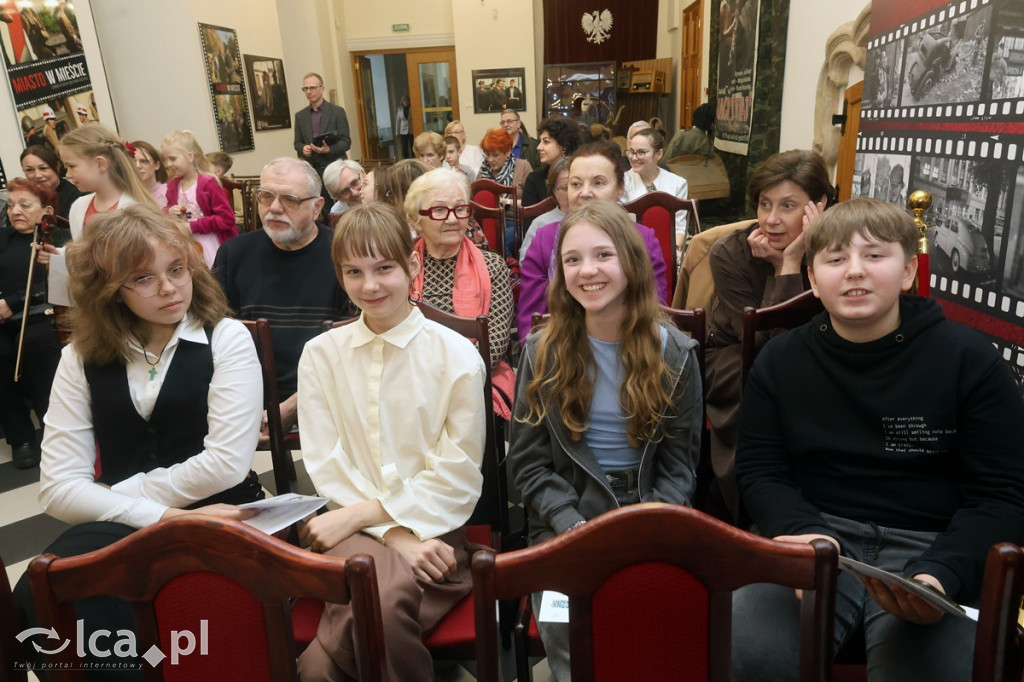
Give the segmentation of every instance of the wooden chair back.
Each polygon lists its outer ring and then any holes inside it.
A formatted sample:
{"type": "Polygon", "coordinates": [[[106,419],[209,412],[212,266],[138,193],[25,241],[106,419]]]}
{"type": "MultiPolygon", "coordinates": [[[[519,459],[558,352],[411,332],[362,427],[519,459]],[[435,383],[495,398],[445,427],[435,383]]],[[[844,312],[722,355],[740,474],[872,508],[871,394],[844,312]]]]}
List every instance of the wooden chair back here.
{"type": "Polygon", "coordinates": [[[471,200],[472,215],[474,220],[479,224],[490,247],[504,257],[505,256],[503,240],[504,234],[504,213],[501,208],[489,206],[471,200]]]}
{"type": "MultiPolygon", "coordinates": [[[[136,622],[138,654],[145,654],[155,645],[166,657],[175,645],[174,632],[190,631],[198,641],[205,633],[205,656],[197,641],[194,652],[181,657],[174,665],[168,657],[153,666],[143,662],[145,680],[190,681],[235,679],[256,680],[298,680],[290,614],[292,597],[309,596],[328,602],[351,605],[355,616],[357,656],[361,679],[385,680],[383,631],[373,558],[362,554],[344,560],[299,549],[239,522],[211,517],[179,517],[147,527],[110,546],[91,553],[61,559],[49,553],[32,560],[28,571],[42,627],[54,627],[63,640],[76,637],[74,601],[102,595],[128,600],[132,605],[136,622]]],[[[67,646],[55,658],[63,668],[57,672],[60,680],[84,680],[84,674],[74,646],[67,646]]]]}
{"type": "Polygon", "coordinates": [[[674,291],[679,262],[676,256],[676,215],[680,210],[686,213],[687,231],[699,232],[698,203],[696,199],[685,200],[663,191],[646,192],[647,193],[624,205],[626,211],[636,216],[636,221],[654,230],[658,240],[666,266],[667,291],[674,291]]]}
{"type": "Polygon", "coordinates": [[[826,680],[831,659],[837,556],[834,545],[820,539],[812,544],[776,542],[747,533],[690,508],[660,503],[640,503],[609,512],[574,530],[532,547],[509,553],[477,552],[472,561],[477,637],[477,680],[488,682],[499,680],[497,626],[494,615],[495,601],[550,589],[568,595],[572,679],[629,679],[730,680],[732,592],[748,584],[766,582],[804,590],[801,602],[800,645],[801,680],[826,680]]]}
{"type": "Polygon", "coordinates": [[[557,202],[553,196],[549,196],[544,199],[530,206],[519,206],[520,216],[520,221],[530,218],[535,218],[543,214],[553,210],[558,206],[557,202]]]}
{"type": "Polygon", "coordinates": [[[990,548],[986,563],[974,650],[973,682],[1020,682],[1024,669],[1024,632],[1018,623],[1024,590],[1024,553],[1021,548],[1010,543],[1000,543],[990,548]]]}
{"type": "Polygon", "coordinates": [[[502,219],[497,222],[497,233],[494,240],[490,239],[487,229],[484,230],[493,249],[503,256],[515,254],[522,239],[522,231],[520,219],[519,200],[517,188],[511,185],[503,185],[489,178],[481,178],[472,182],[470,198],[474,202],[489,208],[496,208],[502,211],[502,219]],[[504,210],[499,201],[499,197],[504,194],[509,195],[511,202],[511,213],[516,224],[515,230],[516,244],[504,244],[505,233],[504,210]]]}
{"type": "Polygon", "coordinates": [[[824,309],[820,300],[814,296],[813,291],[807,290],[782,303],[763,308],[745,307],[743,313],[743,324],[741,342],[741,381],[744,386],[759,347],[757,333],[775,329],[788,330],[806,323],[815,315],[824,309]]]}
{"type": "Polygon", "coordinates": [[[263,381],[264,408],[267,413],[267,424],[276,495],[292,492],[290,481],[295,480],[295,470],[283,425],[280,410],[281,401],[277,381],[277,374],[272,337],[269,321],[263,317],[256,320],[241,320],[252,336],[260,362],[263,381]]]}

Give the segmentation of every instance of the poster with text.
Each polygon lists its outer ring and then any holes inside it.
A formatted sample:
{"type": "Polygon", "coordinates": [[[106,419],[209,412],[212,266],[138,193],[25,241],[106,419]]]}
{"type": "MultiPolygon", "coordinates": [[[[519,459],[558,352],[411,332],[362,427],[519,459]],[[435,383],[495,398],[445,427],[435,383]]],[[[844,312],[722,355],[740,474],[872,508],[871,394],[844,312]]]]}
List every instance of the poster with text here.
{"type": "Polygon", "coordinates": [[[228,153],[255,149],[248,101],[246,96],[241,55],[236,30],[200,23],[199,27],[205,65],[215,117],[220,149],[228,153]]]}
{"type": "Polygon", "coordinates": [[[715,146],[722,151],[746,155],[750,137],[750,130],[753,110],[760,0],[721,0],[720,12],[721,20],[720,24],[721,30],[719,53],[717,95],[717,116],[715,146]]]}
{"type": "Polygon", "coordinates": [[[2,0],[0,4],[0,41],[4,62],[21,128],[22,139],[25,145],[38,144],[55,148],[63,135],[86,122],[98,120],[89,72],[72,3],[61,0],[2,0]]]}
{"type": "Polygon", "coordinates": [[[244,59],[249,85],[249,92],[256,131],[291,128],[291,120],[282,59],[245,54],[244,59]]]}
{"type": "Polygon", "coordinates": [[[925,215],[930,255],[929,282],[932,296],[939,300],[947,317],[980,330],[990,338],[1019,378],[1024,376],[1024,106],[1024,0],[919,0],[904,6],[885,6],[872,17],[852,194],[885,199],[904,206],[909,193],[923,189],[932,195],[932,205],[925,215]]]}

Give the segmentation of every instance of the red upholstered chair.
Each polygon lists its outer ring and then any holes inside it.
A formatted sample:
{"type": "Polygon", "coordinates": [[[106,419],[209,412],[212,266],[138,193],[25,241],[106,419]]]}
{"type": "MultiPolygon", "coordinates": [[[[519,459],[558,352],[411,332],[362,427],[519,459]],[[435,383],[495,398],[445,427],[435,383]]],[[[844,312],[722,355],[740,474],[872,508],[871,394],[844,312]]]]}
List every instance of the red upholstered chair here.
{"type": "Polygon", "coordinates": [[[477,679],[483,682],[499,680],[495,600],[551,589],[569,595],[571,664],[573,680],[728,680],[730,675],[732,591],[750,583],[767,582],[802,589],[800,667],[802,680],[826,680],[831,657],[837,553],[831,543],[817,540],[813,545],[777,542],[748,534],[691,508],[646,502],[612,511],[538,546],[502,554],[479,552],[472,559],[477,631],[477,679]]]}
{"type": "Polygon", "coordinates": [[[975,643],[973,677],[974,682],[1020,682],[1024,669],[1024,632],[1018,624],[1024,591],[1024,553],[1019,546],[1008,543],[1001,543],[992,547],[989,551],[986,563],[975,643]]]}
{"type": "MultiPolygon", "coordinates": [[[[41,626],[55,627],[62,640],[76,638],[74,601],[105,594],[132,602],[136,622],[138,654],[145,655],[154,645],[168,657],[176,642],[173,632],[191,631],[196,641],[194,651],[171,664],[169,657],[152,666],[142,662],[147,680],[195,682],[232,679],[254,681],[298,680],[291,623],[291,600],[301,594],[336,603],[351,603],[355,615],[357,655],[362,680],[385,680],[383,634],[373,559],[361,554],[345,560],[301,550],[237,521],[196,516],[176,518],[149,526],[108,547],[86,554],[61,559],[49,553],[33,560],[28,570],[41,626]],[[202,632],[207,635],[206,654],[200,654],[202,632]]],[[[55,672],[61,680],[84,680],[75,646],[67,646],[53,658],[65,668],[55,672]]]]}
{"type": "Polygon", "coordinates": [[[483,178],[472,181],[470,198],[474,202],[484,207],[502,209],[499,200],[499,195],[506,194],[510,196],[512,203],[512,214],[516,224],[515,232],[517,244],[509,245],[504,243],[505,224],[503,211],[500,222],[492,223],[497,227],[495,236],[493,240],[486,226],[484,232],[493,249],[503,256],[515,254],[522,237],[519,206],[519,199],[516,187],[508,185],[503,185],[491,179],[483,178]]]}
{"type": "Polygon", "coordinates": [[[684,200],[664,191],[654,191],[645,194],[623,206],[630,213],[635,215],[637,222],[654,230],[661,248],[666,266],[667,287],[670,297],[675,288],[675,281],[678,271],[679,263],[676,256],[675,221],[677,212],[684,211],[687,215],[687,229],[695,234],[700,231],[698,213],[698,199],[684,200]]]}
{"type": "Polygon", "coordinates": [[[26,660],[21,643],[17,640],[16,636],[22,629],[17,609],[13,598],[12,591],[3,560],[0,557],[0,680],[8,680],[12,682],[24,682],[27,678],[27,673],[24,668],[15,668],[19,664],[23,666],[26,660]]]}
{"type": "Polygon", "coordinates": [[[741,341],[741,380],[744,385],[757,353],[757,333],[773,329],[788,330],[806,323],[815,315],[824,309],[821,302],[810,289],[782,303],[763,308],[745,307],[743,313],[743,325],[741,341]]]}
{"type": "Polygon", "coordinates": [[[504,257],[503,239],[504,231],[504,211],[500,208],[484,205],[471,200],[472,217],[480,226],[490,247],[504,257]]]}
{"type": "Polygon", "coordinates": [[[267,413],[268,430],[275,485],[275,494],[279,495],[291,492],[291,481],[296,481],[296,473],[290,450],[293,447],[298,449],[299,445],[297,438],[290,443],[286,443],[286,437],[280,412],[280,396],[278,391],[276,367],[270,325],[267,319],[261,318],[255,321],[247,320],[240,320],[251,333],[261,365],[264,388],[264,406],[267,413]]]}

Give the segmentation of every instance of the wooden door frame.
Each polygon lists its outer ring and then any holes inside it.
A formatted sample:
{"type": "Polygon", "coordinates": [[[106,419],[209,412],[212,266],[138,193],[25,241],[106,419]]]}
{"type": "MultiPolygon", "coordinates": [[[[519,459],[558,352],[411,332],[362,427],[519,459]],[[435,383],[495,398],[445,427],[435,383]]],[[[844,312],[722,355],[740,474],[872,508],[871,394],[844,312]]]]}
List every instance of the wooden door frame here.
{"type": "Polygon", "coordinates": [[[449,58],[445,59],[449,64],[451,87],[450,86],[451,99],[450,103],[453,114],[453,120],[458,119],[458,85],[454,46],[448,47],[438,47],[406,52],[406,60],[409,83],[409,92],[411,108],[410,116],[414,136],[424,132],[423,119],[423,111],[420,105],[421,96],[418,66],[424,63],[436,63],[443,60],[437,59],[430,59],[430,54],[450,54],[449,58]]]}
{"type": "MultiPolygon", "coordinates": [[[[349,53],[357,104],[357,123],[361,145],[361,149],[369,149],[369,140],[366,132],[367,128],[362,104],[364,96],[358,58],[374,55],[399,54],[405,54],[408,67],[410,54],[425,54],[433,52],[452,52],[452,97],[453,111],[458,111],[457,72],[454,61],[455,45],[427,47],[378,49],[354,51],[349,53]]],[[[409,79],[410,115],[414,135],[423,131],[422,118],[422,113],[419,109],[419,101],[418,97],[414,99],[412,90],[414,85],[412,75],[408,74],[409,79]]],[[[417,72],[415,80],[415,87],[418,95],[419,85],[417,72]]]]}
{"type": "Polygon", "coordinates": [[[839,141],[836,163],[836,179],[839,201],[851,199],[860,116],[863,93],[863,80],[849,87],[844,92],[846,114],[845,129],[839,141]]]}
{"type": "Polygon", "coordinates": [[[701,82],[703,73],[703,42],[704,20],[704,0],[696,0],[682,10],[682,17],[680,21],[681,40],[680,51],[680,88],[678,129],[692,127],[692,111],[687,112],[688,93],[686,92],[684,74],[687,62],[686,41],[686,17],[688,12],[695,12],[698,24],[696,33],[697,49],[690,51],[698,56],[697,75],[698,81],[696,102],[690,103],[693,109],[700,105],[702,100],[699,83],[701,82]]]}

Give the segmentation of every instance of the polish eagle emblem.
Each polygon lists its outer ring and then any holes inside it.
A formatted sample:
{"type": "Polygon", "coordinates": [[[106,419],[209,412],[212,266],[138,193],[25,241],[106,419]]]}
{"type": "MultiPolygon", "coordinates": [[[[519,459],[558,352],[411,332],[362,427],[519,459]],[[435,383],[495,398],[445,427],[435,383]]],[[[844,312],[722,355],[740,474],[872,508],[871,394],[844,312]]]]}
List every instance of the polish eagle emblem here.
{"type": "Polygon", "coordinates": [[[601,44],[610,37],[610,32],[613,25],[613,20],[612,13],[607,9],[602,11],[584,12],[581,19],[581,25],[584,32],[587,36],[587,41],[597,44],[601,44]]]}

